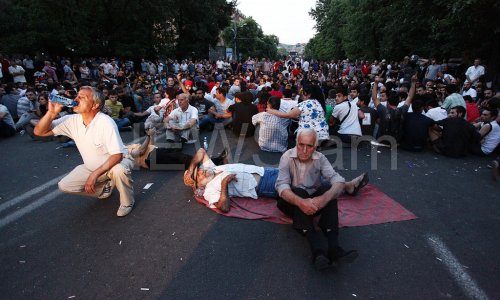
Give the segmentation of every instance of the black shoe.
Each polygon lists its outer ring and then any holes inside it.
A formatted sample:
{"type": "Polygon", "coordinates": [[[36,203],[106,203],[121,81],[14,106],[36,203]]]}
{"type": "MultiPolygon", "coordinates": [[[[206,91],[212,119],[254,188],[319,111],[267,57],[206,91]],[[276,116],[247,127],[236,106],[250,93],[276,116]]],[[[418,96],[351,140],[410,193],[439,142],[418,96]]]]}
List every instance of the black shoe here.
{"type": "Polygon", "coordinates": [[[223,160],[228,157],[229,152],[225,147],[223,151],[219,156],[219,158],[223,160]]]}
{"type": "Polygon", "coordinates": [[[171,139],[167,139],[165,140],[169,143],[175,143],[175,141],[171,139]]]}
{"type": "Polygon", "coordinates": [[[330,261],[325,254],[321,251],[318,251],[314,256],[313,261],[314,267],[315,265],[316,270],[323,270],[330,267],[330,261]]]}
{"type": "Polygon", "coordinates": [[[346,251],[339,247],[338,246],[337,250],[329,255],[331,264],[344,263],[352,263],[359,255],[357,251],[358,250],[350,250],[346,251]]]}

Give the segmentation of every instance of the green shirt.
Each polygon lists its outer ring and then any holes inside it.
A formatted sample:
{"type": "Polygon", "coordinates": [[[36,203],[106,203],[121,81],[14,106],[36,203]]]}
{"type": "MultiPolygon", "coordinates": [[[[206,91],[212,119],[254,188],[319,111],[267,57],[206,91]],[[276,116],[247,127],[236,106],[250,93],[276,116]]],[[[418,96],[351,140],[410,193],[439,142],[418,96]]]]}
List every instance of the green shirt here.
{"type": "Polygon", "coordinates": [[[119,101],[116,102],[116,104],[113,104],[111,100],[106,100],[106,105],[108,105],[112,112],[111,117],[114,119],[119,119],[120,117],[120,112],[124,110],[123,104],[119,101]]]}

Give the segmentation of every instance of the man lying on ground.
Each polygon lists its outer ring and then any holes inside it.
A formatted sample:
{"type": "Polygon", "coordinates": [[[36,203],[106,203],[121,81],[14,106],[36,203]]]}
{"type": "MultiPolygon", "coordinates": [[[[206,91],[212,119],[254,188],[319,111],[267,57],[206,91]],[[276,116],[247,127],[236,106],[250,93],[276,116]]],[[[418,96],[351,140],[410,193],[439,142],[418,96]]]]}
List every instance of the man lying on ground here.
{"type": "MultiPolygon", "coordinates": [[[[184,181],[185,185],[196,189],[197,195],[202,195],[207,200],[211,207],[215,207],[224,212],[230,211],[230,205],[229,201],[231,197],[249,197],[255,199],[259,197],[278,198],[278,194],[275,188],[276,180],[278,176],[278,169],[245,164],[228,164],[216,166],[204,149],[200,148],[195,155],[184,174],[184,181]]],[[[368,175],[365,173],[344,184],[344,190],[347,194],[354,195],[364,186],[368,183],[368,175]]]]}

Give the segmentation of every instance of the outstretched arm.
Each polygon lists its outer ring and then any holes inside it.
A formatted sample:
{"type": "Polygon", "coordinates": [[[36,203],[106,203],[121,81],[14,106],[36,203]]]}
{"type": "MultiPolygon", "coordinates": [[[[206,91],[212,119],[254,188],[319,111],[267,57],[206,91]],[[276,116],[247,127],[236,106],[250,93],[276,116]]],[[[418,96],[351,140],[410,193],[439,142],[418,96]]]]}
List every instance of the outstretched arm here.
{"type": "Polygon", "coordinates": [[[372,89],[372,100],[374,104],[375,108],[376,107],[380,104],[380,100],[378,98],[378,89],[379,77],[375,75],[374,82],[372,89]]]}
{"type": "Polygon", "coordinates": [[[301,112],[299,108],[295,107],[294,108],[287,112],[282,112],[278,110],[274,109],[267,109],[267,112],[274,115],[282,118],[297,119],[300,115],[301,112]]]}
{"type": "Polygon", "coordinates": [[[203,148],[200,148],[193,157],[187,170],[187,171],[190,175],[194,171],[195,167],[199,165],[199,164],[207,161],[211,159],[203,148]]]}
{"type": "Polygon", "coordinates": [[[182,81],[182,76],[179,72],[179,74],[177,74],[177,78],[180,86],[184,94],[189,95],[189,91],[186,88],[182,81]]]}
{"type": "Polygon", "coordinates": [[[415,94],[417,78],[417,74],[416,74],[412,76],[411,81],[411,85],[407,98],[405,102],[406,105],[410,106],[413,100],[415,94]]]}

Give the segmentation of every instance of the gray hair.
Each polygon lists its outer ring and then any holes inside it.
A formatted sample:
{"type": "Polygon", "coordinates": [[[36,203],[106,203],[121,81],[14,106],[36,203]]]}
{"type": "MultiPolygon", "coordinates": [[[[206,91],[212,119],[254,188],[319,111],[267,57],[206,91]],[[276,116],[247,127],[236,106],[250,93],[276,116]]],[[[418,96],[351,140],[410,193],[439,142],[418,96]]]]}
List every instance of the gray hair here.
{"type": "Polygon", "coordinates": [[[79,88],[81,89],[79,90],[90,90],[92,95],[92,99],[94,103],[99,105],[100,108],[102,108],[104,103],[104,96],[101,91],[94,87],[90,86],[83,86],[79,88]]]}
{"type": "Polygon", "coordinates": [[[297,134],[296,139],[296,143],[298,144],[299,137],[302,135],[310,135],[314,136],[315,142],[314,141],[314,146],[317,147],[318,145],[318,138],[316,130],[311,128],[307,128],[303,129],[300,129],[297,134]]]}

